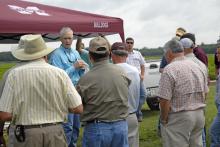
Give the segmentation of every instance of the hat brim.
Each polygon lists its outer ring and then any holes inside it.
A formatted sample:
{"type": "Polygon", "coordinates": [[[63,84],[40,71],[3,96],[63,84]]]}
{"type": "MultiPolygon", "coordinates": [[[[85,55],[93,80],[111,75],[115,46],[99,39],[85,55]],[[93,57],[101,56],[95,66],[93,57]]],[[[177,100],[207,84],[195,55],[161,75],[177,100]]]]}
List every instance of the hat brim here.
{"type": "Polygon", "coordinates": [[[47,48],[39,52],[34,53],[30,54],[27,53],[23,50],[25,49],[18,49],[17,50],[18,46],[14,46],[14,48],[13,46],[11,52],[14,57],[20,60],[27,60],[25,61],[29,60],[33,60],[41,58],[47,55],[53,51],[54,50],[56,49],[54,48],[47,48]]]}

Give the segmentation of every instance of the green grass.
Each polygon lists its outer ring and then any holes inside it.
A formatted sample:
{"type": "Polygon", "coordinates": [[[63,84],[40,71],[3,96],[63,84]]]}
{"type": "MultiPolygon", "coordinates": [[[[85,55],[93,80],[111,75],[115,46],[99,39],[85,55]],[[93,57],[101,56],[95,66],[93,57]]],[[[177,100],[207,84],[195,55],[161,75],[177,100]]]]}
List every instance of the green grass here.
{"type": "Polygon", "coordinates": [[[13,62],[8,62],[10,63],[4,62],[0,62],[0,80],[1,80],[5,71],[6,71],[10,68],[16,64],[13,62]]]}
{"type": "MultiPolygon", "coordinates": [[[[140,140],[140,147],[162,147],[160,139],[157,135],[157,127],[159,111],[150,111],[147,105],[145,104],[143,108],[143,113],[144,115],[143,122],[139,123],[140,124],[139,128],[140,140]]],[[[210,86],[210,89],[207,100],[206,117],[207,138],[207,146],[210,146],[210,139],[208,134],[210,126],[215,116],[217,111],[214,102],[215,88],[215,84],[210,86]]],[[[14,63],[0,63],[0,80],[2,76],[2,75],[6,70],[14,65],[14,63]]],[[[81,146],[81,142],[83,129],[81,128],[80,136],[78,144],[79,147],[81,146]]],[[[212,70],[214,69],[211,67],[211,71],[212,70]]],[[[211,58],[209,55],[209,59],[211,58]]],[[[211,64],[210,62],[211,66],[212,66],[214,66],[211,64]]],[[[213,63],[211,60],[210,61],[213,63]]]]}
{"type": "MultiPolygon", "coordinates": [[[[146,103],[145,104],[142,111],[143,113],[143,120],[139,125],[140,144],[140,147],[162,147],[161,140],[157,135],[157,126],[159,114],[159,111],[150,111],[146,103]]],[[[215,88],[215,84],[210,86],[209,85],[210,90],[208,96],[207,95],[206,119],[206,129],[207,135],[206,137],[207,147],[210,146],[209,129],[212,122],[217,112],[214,102],[215,88]]],[[[78,142],[78,146],[80,147],[81,146],[81,142],[83,129],[81,129],[80,138],[78,142]]]]}
{"type": "Polygon", "coordinates": [[[215,80],[216,79],[215,72],[214,58],[214,55],[210,54],[208,56],[208,64],[209,76],[211,80],[215,80]]]}

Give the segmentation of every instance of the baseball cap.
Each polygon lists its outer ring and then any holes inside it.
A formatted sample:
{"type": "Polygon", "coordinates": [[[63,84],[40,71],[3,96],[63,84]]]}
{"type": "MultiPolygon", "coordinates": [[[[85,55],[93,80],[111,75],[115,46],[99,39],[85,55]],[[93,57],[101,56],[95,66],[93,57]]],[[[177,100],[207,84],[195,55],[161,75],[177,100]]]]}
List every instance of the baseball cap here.
{"type": "Polygon", "coordinates": [[[188,38],[184,38],[180,40],[180,42],[182,45],[184,49],[191,48],[193,48],[194,44],[193,41],[188,38]]]}
{"type": "Polygon", "coordinates": [[[104,54],[109,51],[109,48],[108,41],[104,38],[100,36],[94,38],[91,40],[90,39],[89,48],[89,52],[95,53],[98,54],[104,54]]]}
{"type": "Polygon", "coordinates": [[[128,55],[128,51],[126,49],[126,45],[124,43],[120,42],[115,42],[111,47],[111,52],[116,55],[123,56],[124,55],[128,55]]]}

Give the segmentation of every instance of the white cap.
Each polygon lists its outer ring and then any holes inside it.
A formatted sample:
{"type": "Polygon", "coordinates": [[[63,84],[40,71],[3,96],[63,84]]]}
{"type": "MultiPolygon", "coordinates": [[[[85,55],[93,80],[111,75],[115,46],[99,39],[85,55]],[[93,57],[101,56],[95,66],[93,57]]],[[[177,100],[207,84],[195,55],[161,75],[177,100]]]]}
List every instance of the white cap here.
{"type": "Polygon", "coordinates": [[[184,38],[180,40],[180,42],[182,45],[184,49],[191,48],[195,47],[194,46],[194,43],[192,42],[193,41],[188,38],[184,38]]]}

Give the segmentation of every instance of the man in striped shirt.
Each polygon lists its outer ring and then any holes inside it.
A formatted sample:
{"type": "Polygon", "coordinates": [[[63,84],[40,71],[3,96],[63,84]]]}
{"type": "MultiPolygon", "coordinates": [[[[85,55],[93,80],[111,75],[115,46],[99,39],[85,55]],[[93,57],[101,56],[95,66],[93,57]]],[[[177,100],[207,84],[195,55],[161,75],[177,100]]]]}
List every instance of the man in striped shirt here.
{"type": "Polygon", "coordinates": [[[46,146],[51,147],[67,147],[65,136],[62,127],[59,123],[66,121],[68,112],[77,113],[82,113],[83,110],[81,98],[77,92],[70,79],[66,73],[62,70],[46,63],[47,56],[53,49],[47,48],[45,43],[40,35],[23,35],[20,40],[18,47],[12,51],[13,56],[22,61],[22,65],[14,68],[8,73],[0,101],[0,121],[11,121],[11,125],[15,125],[15,134],[16,139],[9,138],[9,141],[13,143],[14,146],[19,147],[33,146],[38,147],[46,146]]]}

